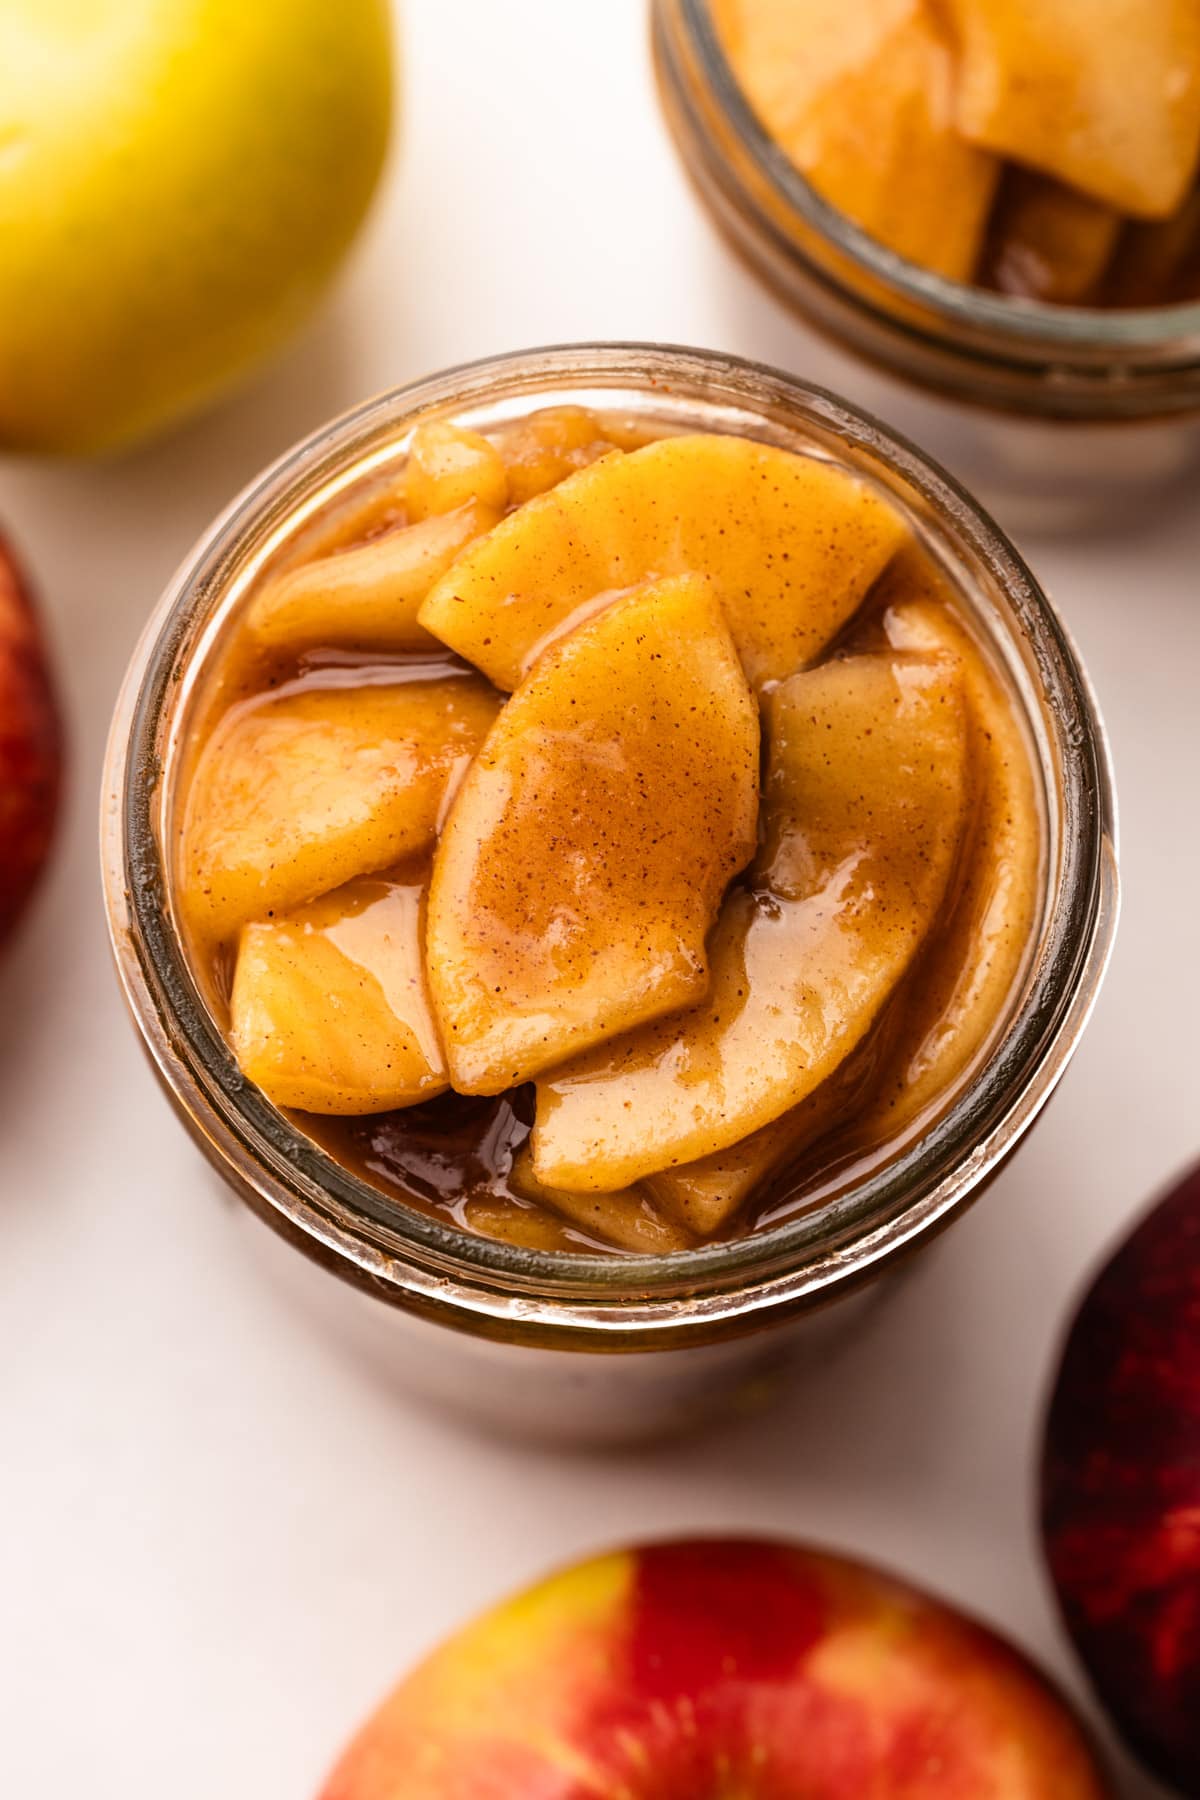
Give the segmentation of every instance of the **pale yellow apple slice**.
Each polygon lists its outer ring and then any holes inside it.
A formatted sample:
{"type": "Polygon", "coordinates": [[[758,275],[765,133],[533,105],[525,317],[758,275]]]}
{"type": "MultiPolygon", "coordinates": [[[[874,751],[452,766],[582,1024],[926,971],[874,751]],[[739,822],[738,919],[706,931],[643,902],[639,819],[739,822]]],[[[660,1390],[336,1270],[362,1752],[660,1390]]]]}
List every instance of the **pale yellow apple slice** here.
{"type": "Polygon", "coordinates": [[[516,1195],[549,1209],[591,1235],[625,1250],[642,1254],[666,1254],[688,1248],[696,1241],[694,1235],[680,1222],[665,1215],[642,1188],[633,1187],[614,1193],[577,1193],[549,1187],[537,1178],[527,1144],[518,1155],[508,1180],[516,1195]]]}
{"type": "Polygon", "coordinates": [[[432,989],[455,1087],[463,1093],[499,1093],[580,1050],[698,998],[708,982],[704,938],[729,880],[753,855],[758,801],[759,717],[711,583],[698,576],[648,584],[593,618],[545,654],[504,708],[456,797],[437,850],[430,895],[427,951],[432,989]]]}
{"type": "Polygon", "coordinates": [[[566,1220],[536,1204],[502,1196],[481,1195],[468,1199],[463,1209],[463,1223],[469,1231],[488,1239],[512,1244],[528,1250],[579,1253],[584,1247],[572,1232],[566,1220]]]}
{"type": "Polygon", "coordinates": [[[998,158],[964,141],[953,125],[954,62],[950,47],[927,0],[747,0],[715,0],[714,17],[734,74],[766,131],[824,198],[885,245],[916,263],[955,280],[970,280],[977,260],[1000,167],[998,158]]]}
{"type": "Polygon", "coordinates": [[[508,483],[504,462],[497,448],[484,436],[448,422],[430,422],[415,429],[404,472],[404,490],[408,517],[413,523],[475,503],[500,514],[508,503],[508,483]]]}
{"type": "Polygon", "coordinates": [[[907,971],[942,904],[962,837],[969,787],[966,723],[958,666],[950,659],[873,655],[834,661],[788,680],[768,696],[765,713],[771,749],[764,805],[765,841],[750,888],[734,890],[710,939],[711,990],[705,1003],[601,1047],[539,1080],[532,1150],[539,1180],[576,1191],[610,1190],[728,1148],[807,1099],[856,1048],[907,971]]]}
{"type": "Polygon", "coordinates": [[[249,924],[241,932],[231,999],[231,1039],[241,1070],[277,1105],[327,1114],[364,1114],[404,1107],[436,1096],[450,1085],[427,991],[421,934],[425,869],[390,878],[366,877],[276,920],[249,924]]]}
{"type": "Polygon", "coordinates": [[[985,283],[1011,295],[1068,304],[1081,304],[1094,294],[1112,258],[1123,223],[1122,216],[1111,207],[1061,183],[1027,170],[1013,169],[1007,173],[992,223],[981,277],[985,283]]]}
{"type": "Polygon", "coordinates": [[[612,453],[519,508],[464,554],[431,591],[419,613],[419,622],[505,689],[514,688],[540,652],[602,598],[658,577],[691,572],[712,577],[748,677],[754,686],[786,676],[815,658],[856,609],[870,585],[907,534],[903,521],[892,506],[855,477],[826,463],[739,437],[706,434],[662,439],[626,454],[612,453]]]}
{"type": "Polygon", "coordinates": [[[178,869],[183,912],[191,929],[206,941],[230,938],[242,924],[284,911],[430,847],[451,791],[479,746],[499,707],[498,696],[474,675],[347,688],[311,686],[296,691],[262,695],[231,709],[206,743],[189,785],[180,838],[178,869]]]}
{"type": "Polygon", "coordinates": [[[952,1098],[956,1085],[976,1066],[1003,1027],[1035,941],[1041,913],[1045,844],[1043,815],[1032,755],[1014,700],[943,601],[944,592],[922,558],[902,556],[880,592],[888,638],[900,650],[956,658],[961,669],[967,705],[976,800],[953,906],[924,954],[900,1014],[897,1042],[887,1057],[893,1076],[858,1122],[864,1142],[901,1132],[927,1109],[952,1098]]]}
{"type": "Polygon", "coordinates": [[[576,405],[543,409],[497,429],[494,440],[506,467],[510,500],[518,506],[557,485],[563,479],[618,448],[594,412],[576,405]]]}
{"type": "Polygon", "coordinates": [[[421,522],[387,531],[365,542],[294,568],[264,587],[251,601],[245,616],[245,631],[256,644],[271,650],[298,651],[320,645],[389,651],[427,650],[438,642],[416,622],[418,610],[434,582],[450,568],[469,543],[499,522],[500,510],[470,499],[453,511],[432,514],[421,522]]]}
{"type": "Polygon", "coordinates": [[[1200,7],[1192,0],[998,0],[946,0],[957,37],[961,62],[955,114],[959,127],[970,141],[1054,176],[1123,212],[1137,216],[1165,217],[1180,203],[1195,173],[1200,144],[1200,7]]]}
{"type": "Polygon", "coordinates": [[[767,1181],[844,1121],[878,1072],[880,1034],[891,1036],[878,1024],[859,1047],[805,1100],[739,1142],[692,1163],[666,1169],[645,1178],[642,1185],[671,1217],[679,1220],[699,1237],[709,1237],[724,1229],[767,1181]]]}

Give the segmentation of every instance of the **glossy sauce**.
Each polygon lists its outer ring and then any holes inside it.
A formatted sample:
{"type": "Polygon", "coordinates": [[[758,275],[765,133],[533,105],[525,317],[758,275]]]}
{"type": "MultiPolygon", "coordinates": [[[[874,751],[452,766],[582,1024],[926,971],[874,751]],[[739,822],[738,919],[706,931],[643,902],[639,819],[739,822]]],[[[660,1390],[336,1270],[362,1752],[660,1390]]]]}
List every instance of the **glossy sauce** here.
{"type": "MultiPolygon", "coordinates": [[[[971,793],[971,818],[938,916],[913,964],[858,1047],[821,1089],[807,1126],[795,1133],[792,1149],[749,1189],[735,1217],[705,1232],[703,1211],[664,1205],[653,1181],[620,1196],[620,1222],[606,1195],[570,1197],[569,1214],[535,1194],[525,1173],[535,1103],[532,1083],[494,1097],[442,1093],[392,1112],[339,1117],[288,1109],[298,1127],[338,1162],[397,1202],[473,1231],[541,1249],[628,1251],[681,1248],[710,1236],[736,1237],[800,1212],[893,1155],[950,1105],[987,1052],[1023,970],[1036,925],[1042,857],[1041,820],[1031,753],[1018,723],[1016,701],[970,632],[949,588],[922,551],[904,550],[830,651],[831,658],[921,647],[922,620],[947,620],[977,691],[1006,725],[1009,771],[1028,813],[1012,842],[1003,838],[1004,792],[977,765],[971,793]],[[987,1029],[979,1023],[980,994],[988,1001],[987,1029]],[[962,1054],[945,1054],[959,1034],[962,1054]]],[[[390,656],[311,646],[293,657],[264,655],[234,635],[213,667],[201,696],[191,764],[224,720],[265,694],[296,696],[399,683],[480,680],[473,668],[441,649],[390,656]]],[[[358,502],[349,524],[332,521],[307,532],[300,560],[398,524],[403,516],[390,501],[358,502]]],[[[197,972],[218,1022],[228,1031],[234,945],[190,934],[197,972]]],[[[415,904],[410,868],[369,877],[371,907],[386,906],[389,886],[415,904]]],[[[747,872],[735,882],[770,930],[778,902],[765,903],[747,872]]],[[[356,920],[329,932],[334,948],[353,963],[356,920]]],[[[323,931],[318,901],[309,928],[323,931]]],[[[645,439],[626,430],[623,448],[645,439]]]]}

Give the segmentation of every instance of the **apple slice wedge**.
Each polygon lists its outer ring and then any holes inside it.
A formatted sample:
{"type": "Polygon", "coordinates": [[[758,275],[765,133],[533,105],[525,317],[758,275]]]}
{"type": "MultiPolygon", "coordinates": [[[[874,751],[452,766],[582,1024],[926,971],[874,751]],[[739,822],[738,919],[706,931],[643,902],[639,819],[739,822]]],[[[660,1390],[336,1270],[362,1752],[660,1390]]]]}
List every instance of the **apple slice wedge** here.
{"type": "Polygon", "coordinates": [[[231,1037],[240,1068],[276,1105],[338,1115],[375,1113],[430,1100],[449,1086],[424,974],[420,921],[427,868],[401,875],[363,878],[275,921],[246,925],[241,934],[231,999],[231,1037]]]}
{"type": "Polygon", "coordinates": [[[714,15],[726,52],[740,84],[767,132],[822,196],[879,241],[923,267],[959,281],[971,280],[1001,165],[997,157],[965,141],[953,127],[954,57],[927,0],[762,0],[716,0],[714,15]]]}
{"type": "Polygon", "coordinates": [[[1125,213],[1147,218],[1164,218],[1180,204],[1193,177],[1200,152],[1200,9],[1193,0],[1028,0],[946,0],[961,56],[956,109],[958,127],[971,142],[1058,178],[1125,213]]]}
{"type": "Polygon", "coordinates": [[[888,1057],[898,1079],[880,1091],[858,1123],[864,1143],[891,1138],[952,1092],[1003,1027],[1010,999],[1031,953],[1040,917],[1045,832],[1032,755],[1013,702],[947,607],[938,580],[920,558],[905,555],[890,569],[879,594],[887,636],[898,651],[956,659],[962,672],[977,801],[970,825],[964,878],[936,940],[928,946],[888,1057]]]}
{"type": "Polygon", "coordinates": [[[226,714],[201,753],[191,780],[180,835],[179,870],[182,909],[189,928],[208,943],[231,938],[242,924],[294,908],[363,874],[376,872],[431,847],[449,793],[481,743],[499,705],[499,697],[474,675],[346,689],[312,686],[256,697],[226,714]]]}
{"type": "Polygon", "coordinates": [[[779,1171],[836,1128],[869,1089],[879,1069],[881,1036],[890,1044],[892,1033],[886,1023],[877,1024],[853,1053],[804,1100],[768,1124],[727,1148],[688,1164],[663,1170],[645,1178],[642,1185],[667,1213],[701,1238],[711,1237],[725,1228],[755,1192],[779,1171]]]}
{"type": "Polygon", "coordinates": [[[723,1150],[770,1123],[811,1095],[860,1043],[910,965],[941,907],[962,840],[970,787],[966,721],[959,668],[952,659],[879,654],[829,662],[778,686],[765,702],[770,754],[764,802],[765,841],[750,886],[733,891],[708,946],[713,979],[707,1000],[689,1012],[642,1028],[569,1063],[539,1081],[532,1145],[536,1174],[547,1184],[581,1191],[610,1190],[723,1150]]]}
{"type": "Polygon", "coordinates": [[[727,884],[754,853],[758,798],[759,716],[711,583],[699,576],[681,576],[644,586],[587,622],[546,653],[501,712],[452,806],[435,856],[426,943],[431,984],[455,1088],[464,1093],[499,1093],[589,1046],[698,999],[708,986],[705,938],[727,884]]]}
{"type": "Polygon", "coordinates": [[[391,529],[364,542],[296,567],[264,586],[247,607],[245,629],[253,643],[267,650],[295,652],[319,645],[390,651],[428,650],[438,642],[416,622],[418,610],[435,581],[450,568],[468,544],[498,523],[500,511],[475,499],[451,511],[432,514],[419,523],[391,529]]]}
{"type": "Polygon", "coordinates": [[[612,1245],[639,1254],[667,1254],[693,1246],[696,1237],[678,1219],[664,1215],[651,1196],[637,1186],[612,1193],[580,1193],[549,1187],[537,1179],[528,1144],[518,1154],[508,1180],[515,1194],[554,1212],[583,1231],[612,1245]]]}
{"type": "Polygon", "coordinates": [[[542,651],[606,598],[656,578],[688,573],[711,576],[751,685],[783,678],[814,659],[849,618],[908,531],[895,508],[855,477],[816,459],[739,437],[704,434],[661,439],[625,454],[611,453],[519,508],[463,554],[431,590],[418,615],[420,624],[486,673],[499,688],[513,690],[542,651]]]}

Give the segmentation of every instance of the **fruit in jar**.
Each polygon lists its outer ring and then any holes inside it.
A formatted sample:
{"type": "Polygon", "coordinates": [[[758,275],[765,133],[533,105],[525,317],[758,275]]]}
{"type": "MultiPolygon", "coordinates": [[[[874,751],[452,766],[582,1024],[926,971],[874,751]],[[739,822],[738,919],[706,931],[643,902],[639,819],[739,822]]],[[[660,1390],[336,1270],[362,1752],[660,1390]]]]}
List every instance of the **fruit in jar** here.
{"type": "Polygon", "coordinates": [[[1200,1792],[1200,1168],[1194,1168],[1140,1222],[1105,1264],[1084,1297],[1068,1332],[1046,1421],[1042,1464],[1041,1521],[1046,1555],[1067,1628],[1107,1711],[1132,1746],[1158,1776],[1185,1794],[1200,1792]]]}
{"type": "Polygon", "coordinates": [[[966,141],[953,126],[953,102],[956,72],[951,47],[929,0],[859,0],[851,8],[836,0],[717,0],[713,18],[745,93],[770,135],[821,195],[879,241],[914,262],[955,280],[972,278],[1001,166],[996,156],[966,141]]]}
{"type": "Polygon", "coordinates": [[[959,671],[949,659],[878,655],[836,660],[792,677],[770,693],[764,707],[769,748],[763,808],[763,842],[749,886],[730,895],[709,947],[713,981],[706,1000],[685,1014],[632,1032],[552,1070],[539,1080],[533,1151],[536,1173],[547,1184],[584,1191],[612,1189],[729,1147],[797,1106],[837,1069],[865,1036],[913,959],[942,904],[961,843],[970,792],[966,726],[959,671]]]}
{"type": "Polygon", "coordinates": [[[5,540],[0,537],[0,947],[10,937],[24,911],[48,857],[56,823],[61,782],[62,740],[60,717],[49,661],[28,584],[5,540]]]}
{"type": "Polygon", "coordinates": [[[973,779],[967,855],[953,904],[923,956],[908,1003],[900,1012],[883,1079],[862,1112],[858,1129],[863,1139],[899,1133],[952,1091],[956,1082],[990,1047],[1004,1017],[1004,999],[1014,991],[1028,959],[1044,854],[1039,795],[1024,730],[1000,681],[949,608],[946,584],[915,555],[901,554],[880,584],[878,599],[887,640],[899,651],[952,658],[961,670],[973,779]]]}
{"type": "Polygon", "coordinates": [[[577,1564],[491,1609],[461,1630],[406,1677],[352,1741],[321,1789],[321,1800],[450,1800],[450,1796],[537,1795],[539,1800],[736,1795],[741,1800],[858,1800],[1103,1800],[1110,1793],[1077,1720],[1045,1677],[1010,1643],[947,1604],[869,1565],[807,1546],[768,1540],[714,1539],[643,1545],[577,1564]]]}
{"type": "Polygon", "coordinates": [[[419,613],[420,623],[506,690],[514,689],[542,650],[576,623],[587,608],[647,580],[679,573],[711,577],[748,678],[754,687],[790,674],[817,656],[860,604],[867,590],[907,534],[896,509],[851,474],[817,460],[741,437],[700,434],[663,438],[625,454],[610,454],[520,507],[463,555],[431,591],[419,613]]]}
{"type": "Polygon", "coordinates": [[[406,1106],[443,1092],[449,1084],[425,977],[421,921],[427,871],[419,867],[383,877],[364,877],[293,912],[246,925],[240,934],[230,1007],[232,1041],[242,1070],[276,1105],[335,1114],[350,1114],[406,1106]]]}
{"type": "Polygon", "coordinates": [[[288,569],[257,592],[246,614],[245,627],[248,637],[267,651],[297,652],[320,646],[390,651],[427,650],[437,642],[418,624],[417,613],[434,581],[452,565],[465,546],[497,523],[500,511],[478,500],[470,499],[451,510],[431,514],[419,522],[392,528],[362,542],[288,569]]]}
{"type": "Polygon", "coordinates": [[[936,275],[1030,301],[1079,306],[1156,306],[1195,298],[1200,289],[1196,258],[1172,259],[1164,231],[1188,213],[1200,174],[1200,16],[1192,0],[1100,0],[1092,8],[1067,0],[1034,6],[1018,0],[866,0],[847,10],[833,0],[713,0],[712,19],[731,71],[765,132],[821,198],[890,250],[936,275]]]}
{"type": "Polygon", "coordinates": [[[498,449],[485,436],[444,421],[432,421],[416,427],[405,466],[404,492],[408,516],[414,523],[438,514],[450,513],[473,503],[500,515],[508,502],[508,483],[505,465],[498,449]]]}
{"type": "Polygon", "coordinates": [[[608,1244],[639,1254],[667,1254],[687,1248],[695,1241],[685,1224],[658,1207],[645,1188],[631,1188],[608,1194],[582,1194],[548,1186],[537,1178],[527,1144],[516,1158],[509,1178],[513,1192],[608,1244]]]}
{"type": "Polygon", "coordinates": [[[1024,0],[947,0],[960,56],[956,111],[959,127],[971,142],[1037,168],[1126,213],[1149,218],[1164,217],[1183,201],[1200,153],[1200,14],[1192,0],[1092,0],[1083,8],[1074,0],[1041,0],[1035,9],[1024,0]]]}
{"type": "Polygon", "coordinates": [[[728,882],[754,853],[758,800],[759,716],[711,581],[694,575],[647,583],[589,620],[543,654],[502,711],[457,795],[438,844],[430,892],[428,942],[430,978],[454,1087],[464,1093],[498,1093],[630,1027],[701,998],[709,980],[704,941],[728,882]]]}
{"type": "MultiPolygon", "coordinates": [[[[1007,1018],[1039,917],[1044,824],[1019,702],[977,641],[968,608],[890,503],[859,479],[812,456],[724,438],[648,439],[646,426],[558,407],[487,431],[504,464],[509,514],[454,484],[491,468],[469,431],[439,431],[416,483],[451,472],[445,511],[410,520],[408,463],[391,458],[326,513],[300,517],[196,687],[198,726],[179,801],[178,902],[208,995],[244,1073],[348,1169],[403,1202],[528,1248],[665,1254],[772,1220],[864,1155],[877,1164],[916,1122],[958,1095],[1007,1018]],[[628,469],[610,532],[622,558],[670,562],[692,547],[717,565],[596,589],[594,562],[507,698],[413,619],[419,589],[463,586],[473,643],[491,606],[540,564],[543,502],[628,469]],[[765,647],[787,673],[753,690],[744,662],[765,647]],[[557,468],[560,485],[516,502],[519,469],[533,486],[557,468]],[[420,887],[399,930],[383,898],[420,887]],[[410,988],[416,934],[424,946],[424,987],[410,988]],[[693,489],[698,470],[713,513],[704,521],[693,489]]],[[[549,562],[551,612],[574,577],[569,560],[549,562]]],[[[595,493],[582,512],[594,548],[606,517],[595,493]]]]}
{"type": "Polygon", "coordinates": [[[126,444],[205,404],[264,358],[305,320],[354,238],[380,173],[388,136],[391,96],[390,10],[385,0],[352,0],[332,11],[322,0],[145,0],[135,6],[86,7],[69,0],[9,0],[0,11],[0,233],[5,248],[0,285],[0,446],[85,454],[126,444]]]}
{"type": "Polygon", "coordinates": [[[580,406],[549,407],[499,428],[497,435],[498,446],[505,462],[510,499],[517,506],[552,488],[569,475],[618,448],[629,447],[616,441],[621,432],[609,436],[593,412],[580,406]]]}
{"type": "Polygon", "coordinates": [[[348,689],[333,687],[259,696],[228,711],[204,747],[189,785],[182,832],[185,914],[202,941],[231,936],[242,924],[272,916],[432,847],[450,788],[464,774],[498,707],[486,685],[468,676],[348,689]]]}

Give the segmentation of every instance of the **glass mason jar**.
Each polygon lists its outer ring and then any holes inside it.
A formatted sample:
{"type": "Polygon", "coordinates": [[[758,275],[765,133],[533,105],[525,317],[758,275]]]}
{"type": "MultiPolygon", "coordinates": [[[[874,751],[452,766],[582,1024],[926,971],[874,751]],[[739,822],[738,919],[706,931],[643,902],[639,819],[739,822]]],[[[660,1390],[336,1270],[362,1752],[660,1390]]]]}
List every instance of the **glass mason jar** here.
{"type": "Polygon", "coordinates": [[[821,197],[759,124],[722,50],[707,0],[652,0],[653,44],[663,110],[694,186],[725,237],[784,304],[842,349],[872,366],[850,375],[854,392],[924,443],[1006,518],[1033,527],[1070,527],[1113,516],[1180,483],[1200,456],[1200,303],[1127,310],[1071,307],[1005,297],[924,271],[879,243],[821,197]]]}
{"type": "Polygon", "coordinates": [[[508,356],[452,371],[383,397],[327,427],[281,460],[235,502],[190,557],[149,622],[117,706],[104,778],[103,857],[107,911],[119,974],[136,1023],[168,1094],[200,1147],[241,1199],[290,1246],[275,1263],[410,1386],[494,1424],[592,1440],[646,1436],[734,1403],[794,1346],[821,1345],[855,1315],[849,1301],[962,1210],[1011,1151],[1053,1090],[1086,1023],[1108,955],[1117,913],[1113,796],[1104,735],[1086,680],[1059,619],[1011,546],[964,492],[908,445],[828,395],[762,366],[701,352],[655,346],[586,346],[508,356]],[[267,557],[328,505],[401,464],[415,424],[440,416],[483,430],[551,403],[605,407],[646,426],[737,432],[835,460],[890,496],[950,577],[982,636],[1008,670],[1037,752],[1047,824],[1044,901],[1033,957],[991,1054],[944,1117],[885,1166],[785,1222],[743,1238],[660,1257],[532,1251],[470,1234],[391,1199],[330,1158],[241,1075],[190,969],[176,921],[170,845],[180,762],[202,669],[267,557]]]}

